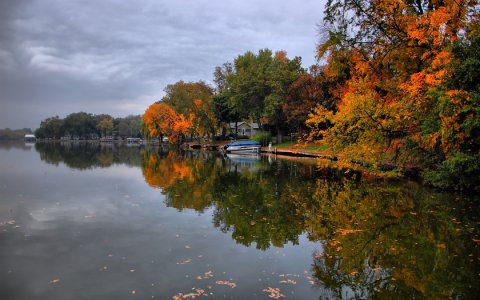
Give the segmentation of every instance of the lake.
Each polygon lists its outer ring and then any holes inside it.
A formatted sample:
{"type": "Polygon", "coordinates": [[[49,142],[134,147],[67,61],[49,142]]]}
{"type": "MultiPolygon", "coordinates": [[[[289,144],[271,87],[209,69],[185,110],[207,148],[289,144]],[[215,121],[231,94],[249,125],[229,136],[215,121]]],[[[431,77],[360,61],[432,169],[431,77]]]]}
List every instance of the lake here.
{"type": "Polygon", "coordinates": [[[365,180],[353,172],[319,168],[313,159],[283,159],[272,156],[226,156],[212,152],[178,152],[165,149],[93,144],[1,143],[0,150],[0,299],[194,299],[344,299],[389,298],[393,299],[432,298],[476,299],[480,292],[480,263],[479,200],[477,196],[435,191],[409,181],[365,180]]]}

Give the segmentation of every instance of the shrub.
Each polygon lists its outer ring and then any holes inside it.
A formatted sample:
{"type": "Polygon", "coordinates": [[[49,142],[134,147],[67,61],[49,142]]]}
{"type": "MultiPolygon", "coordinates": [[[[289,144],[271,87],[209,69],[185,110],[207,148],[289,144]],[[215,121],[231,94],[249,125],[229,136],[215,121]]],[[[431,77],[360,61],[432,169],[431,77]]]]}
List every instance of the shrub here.
{"type": "Polygon", "coordinates": [[[480,190],[480,155],[478,154],[471,155],[457,152],[452,155],[443,161],[437,169],[425,172],[424,177],[426,182],[436,187],[440,188],[462,190],[466,189],[473,190],[480,190]]]}
{"type": "Polygon", "coordinates": [[[261,131],[252,136],[252,138],[253,140],[261,143],[262,146],[268,146],[272,139],[271,133],[267,131],[261,131]]]}

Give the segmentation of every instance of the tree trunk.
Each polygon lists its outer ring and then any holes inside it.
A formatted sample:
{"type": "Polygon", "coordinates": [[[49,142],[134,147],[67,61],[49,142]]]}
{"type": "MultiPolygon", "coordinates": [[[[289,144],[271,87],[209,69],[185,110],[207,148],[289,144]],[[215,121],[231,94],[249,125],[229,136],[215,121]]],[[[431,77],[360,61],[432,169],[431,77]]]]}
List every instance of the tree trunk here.
{"type": "Polygon", "coordinates": [[[278,125],[276,126],[277,132],[277,143],[279,144],[283,142],[283,133],[279,126],[278,125]]]}
{"type": "Polygon", "coordinates": [[[238,121],[235,121],[235,139],[237,139],[238,135],[238,121]]]}
{"type": "Polygon", "coordinates": [[[222,140],[225,140],[226,136],[226,130],[225,126],[222,126],[222,130],[221,137],[222,135],[222,140]]]}

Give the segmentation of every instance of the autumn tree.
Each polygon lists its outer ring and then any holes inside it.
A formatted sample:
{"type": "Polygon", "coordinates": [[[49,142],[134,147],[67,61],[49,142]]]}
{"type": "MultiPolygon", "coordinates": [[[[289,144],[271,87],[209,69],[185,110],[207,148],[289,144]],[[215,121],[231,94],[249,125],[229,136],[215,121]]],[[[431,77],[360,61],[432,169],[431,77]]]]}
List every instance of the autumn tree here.
{"type": "Polygon", "coordinates": [[[210,105],[212,101],[213,89],[203,81],[195,82],[189,82],[179,81],[175,83],[167,85],[164,90],[166,94],[162,99],[162,101],[172,107],[177,113],[187,115],[190,111],[193,106],[196,99],[200,99],[204,103],[207,105],[210,105]]]}
{"type": "Polygon", "coordinates": [[[475,107],[479,105],[463,90],[452,87],[449,83],[456,70],[454,66],[464,59],[451,52],[456,46],[463,47],[472,43],[472,36],[466,33],[478,23],[476,16],[476,1],[430,1],[332,0],[327,3],[323,31],[326,37],[318,48],[318,55],[327,61],[326,73],[337,74],[348,71],[347,79],[341,88],[340,100],[335,111],[318,107],[307,122],[314,128],[319,128],[318,122],[330,122],[334,126],[314,133],[324,136],[336,152],[343,154],[345,163],[362,160],[364,164],[376,169],[389,165],[402,172],[409,167],[433,168],[457,151],[464,151],[457,144],[466,133],[459,112],[470,106],[470,116],[475,120],[475,107]]]}
{"type": "Polygon", "coordinates": [[[192,120],[190,117],[186,117],[182,114],[179,114],[169,105],[160,101],[160,103],[155,103],[149,106],[145,112],[143,118],[148,136],[149,137],[159,137],[162,142],[164,136],[167,136],[170,143],[176,143],[182,140],[182,139],[189,131],[192,126],[192,120]]]}
{"type": "Polygon", "coordinates": [[[169,85],[165,88],[166,95],[161,101],[170,106],[179,114],[179,118],[177,126],[183,126],[189,124],[188,131],[191,137],[199,137],[205,135],[209,136],[211,138],[215,135],[218,121],[217,121],[213,112],[213,103],[212,99],[213,93],[213,89],[203,81],[195,82],[186,82],[180,81],[176,83],[169,85]]]}
{"type": "Polygon", "coordinates": [[[338,99],[335,95],[335,91],[338,80],[329,80],[326,75],[323,67],[316,65],[314,65],[309,68],[308,72],[301,74],[288,88],[286,97],[282,105],[282,110],[286,117],[286,121],[291,128],[295,128],[299,131],[306,129],[306,121],[309,115],[313,110],[316,105],[321,105],[329,110],[335,110],[338,99]]]}

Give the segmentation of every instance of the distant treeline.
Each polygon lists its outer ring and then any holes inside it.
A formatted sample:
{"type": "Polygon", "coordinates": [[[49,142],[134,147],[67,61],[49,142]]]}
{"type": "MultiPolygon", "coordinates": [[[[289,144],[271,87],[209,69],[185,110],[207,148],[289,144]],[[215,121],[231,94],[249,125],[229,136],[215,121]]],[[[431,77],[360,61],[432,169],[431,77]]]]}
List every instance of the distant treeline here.
{"type": "Polygon", "coordinates": [[[4,128],[6,129],[0,129],[0,140],[17,140],[24,139],[25,134],[32,134],[32,130],[30,128],[16,129],[4,128]]]}
{"type": "Polygon", "coordinates": [[[111,136],[124,138],[129,137],[141,137],[142,120],[142,116],[128,116],[124,118],[114,118],[107,114],[96,115],[84,112],[77,112],[69,115],[63,119],[57,116],[48,118],[42,121],[39,128],[34,131],[37,138],[47,138],[58,139],[65,137],[75,139],[94,139],[111,136]]]}

